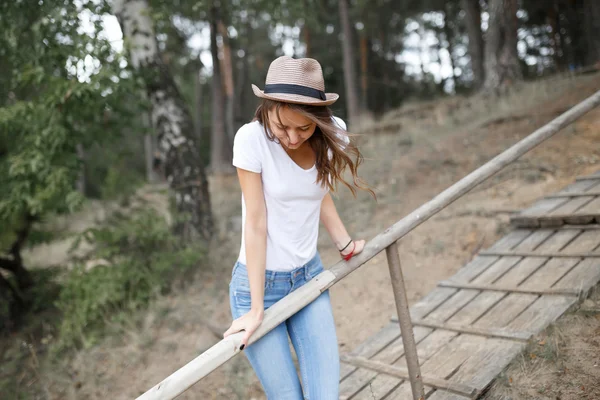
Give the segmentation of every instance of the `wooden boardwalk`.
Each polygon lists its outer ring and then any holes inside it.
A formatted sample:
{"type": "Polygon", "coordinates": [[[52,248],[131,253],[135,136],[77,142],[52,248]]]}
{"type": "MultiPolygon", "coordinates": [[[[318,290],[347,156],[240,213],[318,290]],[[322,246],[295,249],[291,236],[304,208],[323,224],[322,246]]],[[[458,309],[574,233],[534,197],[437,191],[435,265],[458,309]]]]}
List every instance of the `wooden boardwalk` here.
{"type": "MultiPolygon", "coordinates": [[[[529,338],[544,329],[572,306],[600,280],[600,171],[592,175],[580,178],[557,194],[545,197],[513,218],[514,230],[477,256],[448,280],[440,282],[439,286],[410,308],[423,380],[428,400],[454,400],[475,399],[510,362],[524,349],[529,338]]],[[[365,400],[412,399],[398,322],[394,317],[390,323],[351,352],[342,355],[340,399],[365,400]]]]}

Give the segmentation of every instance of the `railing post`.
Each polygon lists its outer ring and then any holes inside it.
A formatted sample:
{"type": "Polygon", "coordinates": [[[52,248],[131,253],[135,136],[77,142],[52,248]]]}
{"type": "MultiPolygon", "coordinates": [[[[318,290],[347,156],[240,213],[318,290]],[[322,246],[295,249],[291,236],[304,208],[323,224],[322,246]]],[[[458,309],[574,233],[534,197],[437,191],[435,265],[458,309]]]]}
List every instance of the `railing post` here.
{"type": "Polygon", "coordinates": [[[397,312],[408,370],[413,397],[413,400],[423,400],[425,397],[423,384],[421,375],[413,329],[411,321],[403,276],[399,256],[397,242],[394,242],[386,248],[386,252],[390,274],[396,305],[397,312]]]}

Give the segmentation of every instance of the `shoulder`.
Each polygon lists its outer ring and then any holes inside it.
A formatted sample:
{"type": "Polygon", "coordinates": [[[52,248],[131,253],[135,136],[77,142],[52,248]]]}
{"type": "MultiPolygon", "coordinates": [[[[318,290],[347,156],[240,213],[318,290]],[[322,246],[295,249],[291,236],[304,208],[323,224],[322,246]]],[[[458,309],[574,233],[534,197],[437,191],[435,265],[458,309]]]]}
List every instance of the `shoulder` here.
{"type": "Polygon", "coordinates": [[[265,133],[262,125],[257,121],[253,121],[240,127],[236,133],[234,139],[234,147],[238,147],[243,146],[244,148],[251,147],[260,147],[264,146],[265,142],[265,133]]]}
{"type": "Polygon", "coordinates": [[[336,116],[333,116],[332,118],[335,124],[336,124],[344,130],[347,130],[347,126],[345,122],[340,118],[336,116]]]}
{"type": "Polygon", "coordinates": [[[256,141],[260,139],[264,134],[264,130],[262,125],[257,121],[253,121],[248,123],[247,123],[240,127],[236,133],[235,137],[237,138],[239,137],[245,140],[252,140],[256,141]]]}
{"type": "Polygon", "coordinates": [[[342,132],[337,132],[337,135],[344,140],[344,141],[347,145],[350,141],[350,139],[347,133],[347,128],[346,124],[341,118],[334,116],[332,118],[335,125],[336,125],[341,128],[342,132]]]}

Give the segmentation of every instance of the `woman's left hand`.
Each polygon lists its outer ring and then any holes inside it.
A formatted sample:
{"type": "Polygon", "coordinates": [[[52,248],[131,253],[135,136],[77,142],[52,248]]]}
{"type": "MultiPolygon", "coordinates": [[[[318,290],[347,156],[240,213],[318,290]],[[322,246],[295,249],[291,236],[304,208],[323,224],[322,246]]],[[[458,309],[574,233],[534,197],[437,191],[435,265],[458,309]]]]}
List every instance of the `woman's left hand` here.
{"type": "Polygon", "coordinates": [[[362,252],[364,248],[365,244],[365,240],[356,240],[358,241],[353,241],[344,251],[340,252],[342,258],[346,257],[348,255],[352,252],[352,256],[354,256],[362,252]]]}

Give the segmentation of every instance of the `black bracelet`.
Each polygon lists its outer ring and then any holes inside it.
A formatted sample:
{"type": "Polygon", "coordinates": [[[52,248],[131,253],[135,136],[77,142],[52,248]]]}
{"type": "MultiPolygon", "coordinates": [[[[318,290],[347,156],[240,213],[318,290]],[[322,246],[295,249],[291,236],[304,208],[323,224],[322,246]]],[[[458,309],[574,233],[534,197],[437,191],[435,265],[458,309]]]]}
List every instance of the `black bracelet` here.
{"type": "Polygon", "coordinates": [[[344,251],[352,242],[353,241],[351,238],[350,240],[346,246],[345,247],[338,251],[340,252],[344,251]]]}

